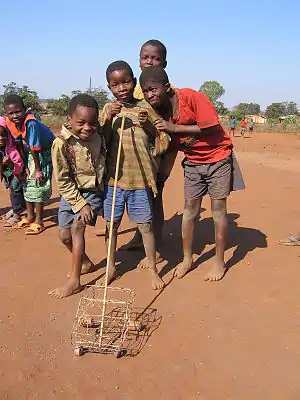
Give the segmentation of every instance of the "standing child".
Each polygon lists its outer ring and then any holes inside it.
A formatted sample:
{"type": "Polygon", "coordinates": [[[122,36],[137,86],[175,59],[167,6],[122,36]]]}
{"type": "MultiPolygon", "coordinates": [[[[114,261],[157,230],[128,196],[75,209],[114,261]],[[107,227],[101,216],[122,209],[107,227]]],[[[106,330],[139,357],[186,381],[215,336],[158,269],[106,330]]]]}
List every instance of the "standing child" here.
{"type": "MultiPolygon", "coordinates": [[[[162,239],[162,232],[164,223],[163,192],[165,184],[170,175],[176,159],[177,152],[174,148],[170,147],[166,153],[160,157],[156,183],[158,192],[153,202],[153,226],[157,249],[160,247],[162,239]]],[[[139,62],[142,71],[149,67],[156,66],[166,69],[167,65],[167,50],[165,45],[158,40],[152,39],[144,43],[141,48],[139,62]]],[[[141,236],[138,229],[133,239],[121,249],[128,250],[132,250],[139,249],[143,247],[141,236]]],[[[141,100],[145,97],[139,84],[137,84],[134,93],[134,97],[141,100]]],[[[143,268],[148,267],[146,258],[138,265],[143,268]]],[[[157,251],[156,257],[157,262],[163,261],[158,252],[157,251]]]]}
{"type": "Polygon", "coordinates": [[[157,194],[156,178],[157,164],[150,150],[149,141],[149,136],[155,136],[157,131],[148,118],[149,111],[144,109],[149,107],[146,102],[134,99],[134,91],[136,83],[131,67],[125,61],[116,61],[109,65],[106,72],[107,81],[110,89],[117,100],[105,107],[102,120],[103,129],[108,132],[109,141],[107,159],[106,187],[104,205],[104,216],[107,222],[106,239],[109,231],[109,226],[113,221],[113,228],[112,249],[109,262],[110,264],[108,281],[110,282],[116,277],[117,273],[115,266],[115,255],[117,236],[117,231],[123,216],[125,205],[130,220],[136,223],[142,238],[151,276],[153,289],[160,289],[165,285],[157,273],[156,262],[155,240],[152,227],[153,213],[153,195],[157,194]],[[114,221],[110,220],[112,208],[113,189],[116,165],[117,152],[119,143],[120,126],[122,114],[126,116],[122,147],[122,154],[120,162],[120,171],[117,186],[117,192],[114,221]]]}
{"type": "Polygon", "coordinates": [[[234,115],[231,115],[229,120],[230,128],[230,132],[231,132],[234,137],[235,135],[235,130],[237,123],[236,119],[234,115]]]}
{"type": "Polygon", "coordinates": [[[246,119],[247,118],[243,117],[241,123],[240,122],[241,132],[241,136],[245,137],[244,136],[246,131],[247,124],[246,119]]]}
{"type": "Polygon", "coordinates": [[[71,99],[68,109],[68,123],[62,127],[61,134],[54,141],[52,151],[54,173],[61,198],[58,215],[59,223],[59,238],[66,247],[72,254],[72,269],[70,277],[65,285],[55,289],[49,293],[52,297],[63,298],[79,292],[81,290],[80,277],[81,273],[93,272],[95,268],[85,252],[85,231],[87,225],[95,226],[97,216],[102,209],[103,201],[103,177],[105,166],[105,140],[98,130],[98,104],[94,98],[85,94],[80,94],[71,99]]]}
{"type": "Polygon", "coordinates": [[[250,119],[249,128],[249,134],[253,134],[254,128],[254,122],[253,118],[250,119]]]}
{"type": "Polygon", "coordinates": [[[167,74],[162,68],[152,67],[143,71],[140,78],[140,83],[146,100],[157,112],[162,118],[155,123],[156,127],[160,130],[170,134],[180,150],[184,152],[185,158],[183,162],[184,172],[185,201],[182,225],[182,235],[184,258],[182,263],[178,265],[174,275],[178,278],[182,278],[192,267],[192,247],[194,227],[199,214],[203,196],[209,193],[211,200],[211,206],[215,228],[216,255],[213,267],[205,279],[209,281],[216,281],[222,279],[226,271],[224,257],[227,239],[227,229],[228,225],[226,200],[233,188],[236,190],[244,187],[241,174],[232,152],[232,141],[224,129],[220,126],[217,113],[207,97],[203,94],[190,89],[171,89],[167,74]]]}
{"type": "Polygon", "coordinates": [[[0,179],[4,181],[5,188],[10,189],[10,198],[13,212],[6,221],[4,227],[14,227],[21,219],[20,215],[25,209],[25,203],[21,179],[25,177],[23,176],[24,170],[24,162],[10,134],[7,129],[6,123],[4,118],[0,117],[0,179]]]}
{"type": "Polygon", "coordinates": [[[26,235],[36,235],[44,231],[43,214],[44,202],[50,198],[52,191],[51,183],[52,175],[51,146],[54,139],[54,136],[50,129],[35,118],[33,114],[27,114],[25,108],[24,103],[21,97],[17,95],[9,95],[4,100],[4,109],[7,116],[5,121],[10,132],[15,139],[22,154],[23,158],[26,158],[26,163],[27,179],[23,185],[24,195],[26,203],[27,217],[18,223],[18,228],[27,228],[26,235]],[[29,153],[25,154],[23,143],[23,139],[29,145],[29,153]],[[34,209],[36,214],[34,217],[34,209]]]}

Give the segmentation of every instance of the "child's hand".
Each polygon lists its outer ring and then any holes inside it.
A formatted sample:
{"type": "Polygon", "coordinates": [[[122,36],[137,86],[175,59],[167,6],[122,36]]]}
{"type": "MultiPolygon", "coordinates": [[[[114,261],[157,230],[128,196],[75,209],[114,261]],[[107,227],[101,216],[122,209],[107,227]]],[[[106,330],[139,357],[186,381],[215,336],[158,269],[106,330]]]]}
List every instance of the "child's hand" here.
{"type": "Polygon", "coordinates": [[[176,125],[174,124],[169,123],[168,121],[164,120],[162,118],[157,120],[154,123],[155,127],[160,131],[171,134],[176,132],[176,125]]]}
{"type": "Polygon", "coordinates": [[[138,119],[139,123],[143,126],[147,123],[148,119],[148,112],[146,110],[143,110],[139,111],[138,115],[138,119]]]}
{"type": "Polygon", "coordinates": [[[33,179],[35,179],[37,184],[41,184],[43,182],[44,178],[43,174],[41,170],[35,170],[35,172],[33,176],[33,179]]]}
{"type": "Polygon", "coordinates": [[[90,225],[94,217],[94,213],[90,206],[87,203],[80,211],[80,213],[79,220],[80,218],[85,225],[90,225]]]}
{"type": "Polygon", "coordinates": [[[115,116],[121,112],[122,104],[121,102],[117,101],[113,101],[113,102],[108,104],[107,107],[107,109],[108,119],[112,120],[114,116],[115,116]]]}

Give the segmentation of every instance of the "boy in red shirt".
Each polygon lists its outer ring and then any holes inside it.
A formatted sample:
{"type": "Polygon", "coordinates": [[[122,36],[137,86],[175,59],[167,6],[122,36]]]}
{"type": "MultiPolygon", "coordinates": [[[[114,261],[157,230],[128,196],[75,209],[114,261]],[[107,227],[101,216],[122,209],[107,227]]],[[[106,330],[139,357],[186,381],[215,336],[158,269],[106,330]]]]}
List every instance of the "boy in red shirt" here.
{"type": "Polygon", "coordinates": [[[216,256],[213,267],[204,280],[217,281],[223,278],[226,271],[224,256],[226,246],[228,221],[227,216],[226,200],[232,190],[244,189],[244,182],[236,160],[232,152],[232,142],[229,136],[219,123],[217,113],[205,94],[189,89],[171,89],[168,77],[164,69],[157,67],[149,67],[143,71],[140,77],[140,83],[146,100],[162,118],[155,123],[158,129],[171,135],[174,146],[185,153],[185,158],[183,162],[184,172],[185,202],[182,225],[182,236],[184,257],[183,262],[178,265],[175,271],[175,276],[180,279],[191,269],[193,261],[192,256],[192,247],[194,226],[200,211],[203,196],[209,194],[211,198],[211,206],[215,227],[216,256]]]}
{"type": "Polygon", "coordinates": [[[244,116],[240,124],[241,130],[241,136],[245,137],[244,136],[246,131],[247,124],[246,119],[244,116]]]}

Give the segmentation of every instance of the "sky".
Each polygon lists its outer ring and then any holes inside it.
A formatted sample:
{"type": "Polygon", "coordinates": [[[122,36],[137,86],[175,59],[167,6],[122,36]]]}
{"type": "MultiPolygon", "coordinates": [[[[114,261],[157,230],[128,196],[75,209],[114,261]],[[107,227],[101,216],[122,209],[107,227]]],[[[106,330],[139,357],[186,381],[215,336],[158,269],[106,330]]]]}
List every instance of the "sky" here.
{"type": "Polygon", "coordinates": [[[227,91],[221,100],[230,108],[241,102],[256,102],[264,108],[272,102],[295,101],[300,105],[300,0],[255,0],[251,1],[221,0],[165,0],[131,1],[75,0],[27,1],[15,0],[11,2],[3,1],[0,8],[1,32],[0,93],[3,85],[13,81],[20,85],[26,85],[37,91],[41,98],[58,97],[62,94],[70,94],[72,90],[88,88],[90,75],[93,87],[106,87],[105,70],[110,62],[122,59],[129,63],[139,77],[139,51],[142,44],[149,39],[159,39],[166,45],[168,52],[168,72],[170,80],[175,87],[190,87],[198,90],[204,81],[217,79],[227,91]]]}

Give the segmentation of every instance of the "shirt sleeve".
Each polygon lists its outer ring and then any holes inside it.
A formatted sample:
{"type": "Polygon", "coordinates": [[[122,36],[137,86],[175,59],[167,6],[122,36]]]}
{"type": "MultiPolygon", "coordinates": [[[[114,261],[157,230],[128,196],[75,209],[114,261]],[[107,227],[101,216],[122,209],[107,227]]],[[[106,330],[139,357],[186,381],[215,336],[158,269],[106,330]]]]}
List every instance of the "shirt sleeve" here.
{"type": "Polygon", "coordinates": [[[40,132],[35,121],[31,120],[26,123],[26,140],[30,148],[30,150],[35,151],[41,151],[42,149],[41,143],[40,132]]]}
{"type": "Polygon", "coordinates": [[[70,172],[68,162],[63,149],[64,144],[62,140],[58,138],[56,138],[53,143],[52,148],[52,158],[54,175],[57,183],[58,190],[60,194],[71,206],[74,213],[78,213],[86,204],[88,204],[86,200],[82,196],[80,192],[77,188],[75,183],[70,176],[70,172]]]}
{"type": "Polygon", "coordinates": [[[214,107],[208,98],[204,93],[192,90],[189,95],[188,102],[191,109],[195,115],[196,123],[200,129],[203,129],[218,125],[219,121],[218,115],[214,107]]]}

